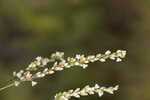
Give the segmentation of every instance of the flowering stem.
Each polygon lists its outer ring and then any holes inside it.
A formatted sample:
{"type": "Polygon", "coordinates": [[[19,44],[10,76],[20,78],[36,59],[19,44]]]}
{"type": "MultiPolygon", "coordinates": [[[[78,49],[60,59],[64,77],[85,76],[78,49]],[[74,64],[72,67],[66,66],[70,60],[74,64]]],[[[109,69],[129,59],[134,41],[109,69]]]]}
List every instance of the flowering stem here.
{"type": "Polygon", "coordinates": [[[18,72],[13,72],[13,78],[14,83],[4,86],[6,87],[0,88],[0,91],[12,86],[17,86],[21,83],[26,81],[30,81],[32,84],[32,86],[34,86],[38,83],[32,80],[34,80],[38,78],[42,78],[47,75],[53,74],[57,71],[61,71],[68,68],[75,66],[78,66],[83,68],[84,69],[88,67],[88,63],[96,62],[97,61],[104,62],[108,59],[115,60],[116,62],[120,62],[126,55],[126,51],[124,50],[117,50],[116,52],[112,52],[109,50],[107,50],[104,54],[100,54],[100,53],[95,55],[91,55],[84,57],[86,56],[78,54],[74,57],[66,57],[68,58],[64,59],[64,52],[58,52],[54,53],[49,57],[51,58],[47,58],[39,57],[41,56],[36,57],[36,60],[30,63],[25,70],[21,70],[18,72]],[[46,65],[50,64],[48,63],[53,63],[52,66],[53,67],[47,67],[46,65]],[[41,71],[39,71],[40,68],[44,69],[41,71]]]}
{"type": "Polygon", "coordinates": [[[59,92],[61,93],[56,94],[54,100],[68,100],[72,97],[79,98],[82,96],[94,95],[96,92],[99,96],[100,98],[104,93],[105,92],[109,93],[110,94],[114,94],[114,91],[118,90],[119,86],[117,84],[115,87],[111,87],[105,88],[107,87],[101,87],[97,84],[96,83],[94,87],[90,87],[89,85],[86,86],[82,89],[78,88],[74,90],[72,89],[68,91],[64,92],[59,92]]]}
{"type": "Polygon", "coordinates": [[[10,87],[14,86],[14,83],[12,83],[10,84],[5,86],[1,88],[0,87],[0,91],[1,91],[10,87]]]}

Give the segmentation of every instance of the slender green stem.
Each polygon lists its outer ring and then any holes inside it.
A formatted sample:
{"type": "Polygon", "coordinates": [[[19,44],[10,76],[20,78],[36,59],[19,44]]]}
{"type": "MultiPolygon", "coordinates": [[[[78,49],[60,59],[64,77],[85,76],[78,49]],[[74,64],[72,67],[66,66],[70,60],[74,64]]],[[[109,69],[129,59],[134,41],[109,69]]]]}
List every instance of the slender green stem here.
{"type": "Polygon", "coordinates": [[[10,87],[14,86],[14,83],[12,83],[10,84],[5,86],[1,88],[0,87],[0,91],[1,91],[10,87]]]}

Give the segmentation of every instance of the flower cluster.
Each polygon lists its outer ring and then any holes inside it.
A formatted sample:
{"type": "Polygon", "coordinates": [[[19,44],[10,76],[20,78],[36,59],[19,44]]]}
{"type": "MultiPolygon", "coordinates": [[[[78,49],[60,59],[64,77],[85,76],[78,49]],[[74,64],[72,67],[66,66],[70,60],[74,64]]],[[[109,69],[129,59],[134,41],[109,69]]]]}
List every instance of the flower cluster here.
{"type": "Polygon", "coordinates": [[[17,86],[22,82],[29,81],[31,81],[33,87],[34,86],[38,83],[34,81],[35,79],[44,77],[44,76],[55,73],[57,71],[61,71],[68,68],[75,66],[78,66],[84,69],[88,67],[88,63],[95,62],[97,61],[104,62],[108,59],[114,60],[114,61],[118,62],[122,61],[122,57],[123,59],[126,55],[126,51],[122,50],[117,50],[117,51],[113,53],[109,50],[104,53],[105,54],[101,54],[86,56],[78,54],[74,57],[67,57],[67,59],[64,58],[64,53],[62,52],[58,52],[54,53],[49,57],[51,58],[45,58],[38,56],[35,61],[31,62],[25,70],[21,70],[18,72],[13,72],[13,77],[15,78],[14,85],[17,86]],[[37,70],[40,69],[43,68],[43,70],[41,71],[37,70]],[[48,67],[46,66],[47,64],[48,66],[48,67]],[[51,63],[53,64],[48,64],[51,63]],[[52,67],[49,67],[50,66],[52,67]]]}
{"type": "Polygon", "coordinates": [[[114,92],[114,91],[118,90],[119,86],[117,84],[115,87],[111,87],[105,88],[107,87],[100,87],[97,83],[94,87],[90,87],[89,85],[86,86],[82,89],[78,88],[74,90],[70,90],[66,92],[61,92],[55,95],[55,99],[53,100],[69,100],[71,97],[80,98],[80,96],[85,96],[92,95],[96,93],[99,95],[100,98],[104,93],[105,92],[110,93],[108,94],[113,94],[114,92]]]}

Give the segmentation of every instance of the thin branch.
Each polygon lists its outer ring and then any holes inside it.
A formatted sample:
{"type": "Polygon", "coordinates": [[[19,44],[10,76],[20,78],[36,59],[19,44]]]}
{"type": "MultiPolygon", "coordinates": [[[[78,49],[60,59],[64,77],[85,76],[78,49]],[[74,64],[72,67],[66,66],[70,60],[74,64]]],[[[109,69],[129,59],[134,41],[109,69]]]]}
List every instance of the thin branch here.
{"type": "Polygon", "coordinates": [[[0,91],[2,91],[10,87],[14,86],[14,83],[12,83],[10,84],[5,86],[1,88],[0,87],[0,91]]]}

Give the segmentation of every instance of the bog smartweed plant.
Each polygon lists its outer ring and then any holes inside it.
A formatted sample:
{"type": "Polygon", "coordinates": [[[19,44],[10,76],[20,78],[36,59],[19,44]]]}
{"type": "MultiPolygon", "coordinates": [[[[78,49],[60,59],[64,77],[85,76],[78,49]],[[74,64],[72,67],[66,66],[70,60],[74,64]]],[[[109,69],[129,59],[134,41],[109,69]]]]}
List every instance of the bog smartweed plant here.
{"type": "MultiPolygon", "coordinates": [[[[110,50],[109,50],[102,54],[91,55],[87,56],[78,54],[74,57],[67,57],[65,60],[64,56],[64,52],[58,52],[51,54],[50,58],[44,58],[40,56],[36,57],[35,61],[31,62],[27,67],[27,68],[18,72],[13,72],[12,83],[4,87],[0,88],[0,92],[1,91],[12,86],[19,86],[21,83],[26,82],[31,82],[32,86],[38,85],[37,84],[36,79],[43,78],[47,75],[49,75],[53,74],[57,71],[61,71],[72,67],[80,67],[84,69],[86,69],[87,68],[89,63],[92,63],[98,61],[102,62],[106,62],[107,59],[109,59],[113,60],[117,62],[121,62],[124,57],[125,59],[126,53],[126,51],[124,50],[117,50],[117,51],[112,53],[110,50]],[[47,65],[52,65],[52,67],[47,67],[47,65]],[[42,68],[42,72],[41,70],[42,68]],[[51,63],[53,64],[50,64],[51,63]]],[[[100,87],[97,83],[94,87],[90,87],[89,85],[86,86],[82,89],[78,88],[74,90],[70,90],[66,92],[61,92],[55,95],[55,96],[54,100],[67,100],[73,97],[79,98],[81,96],[94,95],[92,94],[98,93],[99,97],[101,97],[105,91],[106,92],[112,94],[117,90],[119,86],[117,84],[115,87],[111,87],[105,88],[107,87],[100,87]]]]}

